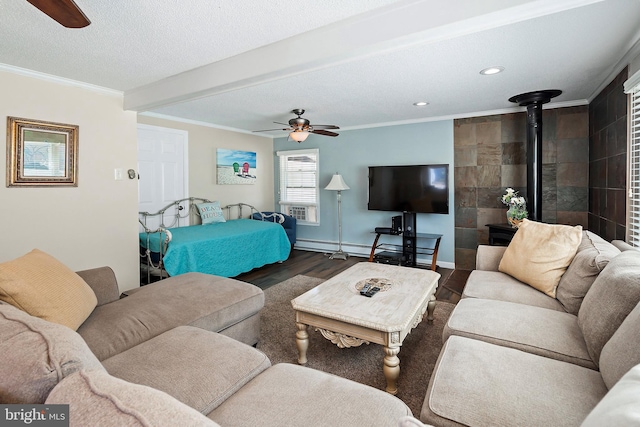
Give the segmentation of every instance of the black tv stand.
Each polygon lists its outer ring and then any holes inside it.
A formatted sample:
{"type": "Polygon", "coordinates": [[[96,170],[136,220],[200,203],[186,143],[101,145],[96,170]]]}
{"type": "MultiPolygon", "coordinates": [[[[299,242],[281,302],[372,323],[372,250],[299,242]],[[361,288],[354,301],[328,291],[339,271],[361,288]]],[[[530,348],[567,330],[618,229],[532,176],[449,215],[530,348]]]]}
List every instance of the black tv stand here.
{"type": "Polygon", "coordinates": [[[439,246],[442,234],[416,233],[416,213],[408,212],[403,213],[403,231],[399,233],[391,228],[377,227],[374,232],[376,236],[370,252],[369,262],[375,262],[413,267],[417,266],[417,254],[432,255],[431,270],[435,271],[439,246]],[[401,235],[402,239],[402,245],[386,243],[379,243],[381,235],[401,235]],[[435,242],[430,246],[418,246],[417,240],[426,240],[435,242]]]}

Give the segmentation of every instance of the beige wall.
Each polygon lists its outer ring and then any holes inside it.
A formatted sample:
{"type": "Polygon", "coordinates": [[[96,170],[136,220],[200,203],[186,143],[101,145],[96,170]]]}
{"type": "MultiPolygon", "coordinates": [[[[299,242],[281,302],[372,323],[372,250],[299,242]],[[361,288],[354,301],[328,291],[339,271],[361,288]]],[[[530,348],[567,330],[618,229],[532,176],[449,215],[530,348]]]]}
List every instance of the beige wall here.
{"type": "Polygon", "coordinates": [[[184,130],[188,131],[189,183],[189,195],[193,197],[201,197],[220,201],[222,206],[242,202],[252,205],[260,210],[274,210],[274,163],[273,140],[265,137],[219,129],[200,125],[168,120],[154,117],[138,115],[138,123],[184,130]],[[256,185],[216,185],[216,152],[217,148],[233,149],[256,152],[257,180],[256,185]]]}
{"type": "MultiPolygon", "coordinates": [[[[107,265],[114,269],[122,291],[139,285],[139,274],[137,231],[137,181],[127,179],[118,182],[114,178],[114,168],[136,168],[137,154],[136,131],[136,113],[122,111],[122,95],[100,92],[6,72],[0,72],[0,130],[6,135],[6,117],[11,116],[79,125],[78,188],[7,188],[5,182],[0,187],[0,262],[15,258],[37,247],[55,257],[74,270],[84,269],[107,265]]],[[[0,152],[6,159],[6,143],[0,143],[0,152]]],[[[6,161],[0,164],[1,176],[6,176],[6,161]]]]}

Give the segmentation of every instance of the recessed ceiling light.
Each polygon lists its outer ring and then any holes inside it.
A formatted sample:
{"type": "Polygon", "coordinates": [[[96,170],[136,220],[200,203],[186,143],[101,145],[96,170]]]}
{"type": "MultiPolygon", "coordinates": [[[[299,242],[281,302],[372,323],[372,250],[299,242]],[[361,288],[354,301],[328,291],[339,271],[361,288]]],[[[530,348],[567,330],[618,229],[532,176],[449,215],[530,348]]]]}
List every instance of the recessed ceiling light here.
{"type": "Polygon", "coordinates": [[[500,66],[492,66],[494,67],[489,67],[482,70],[480,72],[481,75],[491,75],[499,73],[503,71],[504,71],[504,67],[500,66]]]}
{"type": "Polygon", "coordinates": [[[414,104],[412,105],[417,106],[419,107],[428,105],[428,103],[423,101],[419,102],[412,103],[414,104]]]}

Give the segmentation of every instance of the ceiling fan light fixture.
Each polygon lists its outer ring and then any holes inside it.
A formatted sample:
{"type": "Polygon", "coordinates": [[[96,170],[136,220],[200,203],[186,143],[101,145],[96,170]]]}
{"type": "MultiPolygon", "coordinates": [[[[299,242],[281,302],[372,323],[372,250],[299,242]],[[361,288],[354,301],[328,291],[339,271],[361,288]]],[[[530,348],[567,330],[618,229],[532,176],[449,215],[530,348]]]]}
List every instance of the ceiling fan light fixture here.
{"type": "Polygon", "coordinates": [[[300,143],[306,140],[310,133],[304,130],[293,130],[289,135],[293,140],[299,143],[300,143]]]}

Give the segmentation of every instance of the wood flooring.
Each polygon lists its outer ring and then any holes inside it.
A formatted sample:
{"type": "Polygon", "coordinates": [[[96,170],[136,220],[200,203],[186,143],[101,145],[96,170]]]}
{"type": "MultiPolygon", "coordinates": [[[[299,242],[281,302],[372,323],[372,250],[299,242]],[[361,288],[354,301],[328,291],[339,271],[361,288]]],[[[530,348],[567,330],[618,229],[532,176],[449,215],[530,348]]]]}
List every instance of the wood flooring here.
{"type": "MultiPolygon", "coordinates": [[[[327,254],[316,252],[298,250],[294,249],[289,258],[285,262],[268,265],[237,276],[236,279],[251,283],[264,289],[300,274],[323,279],[328,279],[345,270],[358,262],[368,262],[367,258],[350,256],[348,260],[330,260],[327,254]]],[[[436,271],[442,275],[436,294],[437,300],[457,303],[459,299],[470,272],[461,270],[454,270],[438,267],[436,271]]]]}

